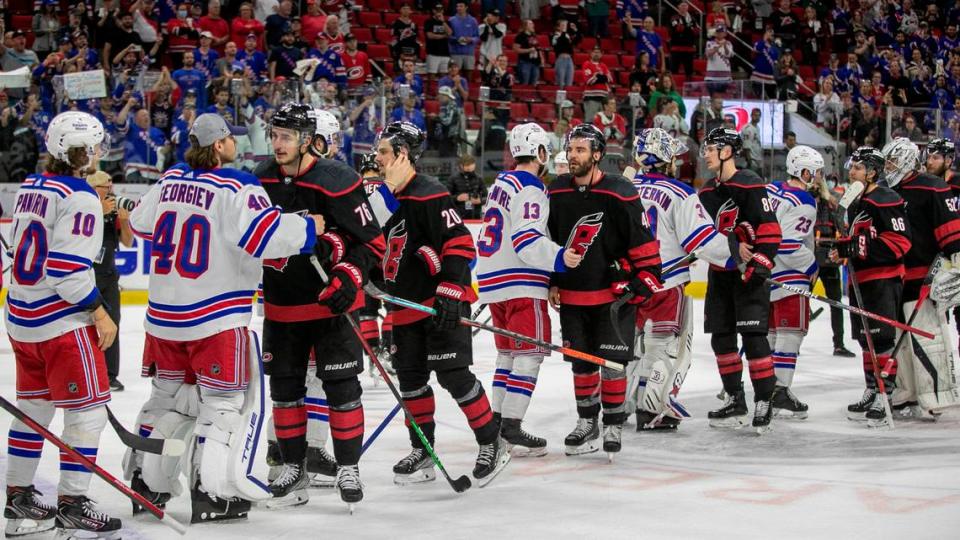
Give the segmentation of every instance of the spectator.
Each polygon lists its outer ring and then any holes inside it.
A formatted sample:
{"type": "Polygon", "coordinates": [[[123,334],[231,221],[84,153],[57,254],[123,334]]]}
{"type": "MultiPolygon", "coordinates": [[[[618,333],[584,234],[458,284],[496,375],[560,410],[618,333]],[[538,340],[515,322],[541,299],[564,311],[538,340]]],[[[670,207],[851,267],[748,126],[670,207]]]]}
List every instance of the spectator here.
{"type": "Polygon", "coordinates": [[[492,9],[487,11],[483,23],[480,28],[480,68],[484,69],[488,64],[492,64],[502,52],[502,41],[508,27],[499,20],[502,12],[498,9],[492,9]]]}
{"type": "Polygon", "coordinates": [[[863,70],[858,61],[859,59],[856,53],[850,52],[847,56],[847,63],[839,69],[837,75],[838,81],[837,88],[840,92],[851,91],[859,87],[859,83],[863,76],[863,70]]]}
{"type": "Polygon", "coordinates": [[[585,9],[589,24],[588,29],[588,34],[593,37],[600,38],[605,38],[609,36],[609,31],[608,24],[611,6],[609,0],[594,0],[586,3],[585,9]]]}
{"type": "Polygon", "coordinates": [[[309,43],[314,43],[317,33],[324,31],[327,20],[327,15],[321,9],[319,0],[307,0],[307,13],[302,16],[302,31],[303,39],[309,43]]]}
{"type": "Polygon", "coordinates": [[[208,14],[199,18],[198,27],[203,31],[209,32],[212,36],[212,47],[219,54],[223,54],[226,42],[230,40],[230,27],[226,20],[221,17],[221,7],[220,0],[210,0],[208,3],[208,14]]]}
{"type": "Polygon", "coordinates": [[[189,8],[187,4],[183,3],[177,6],[175,18],[168,21],[167,30],[169,34],[167,52],[175,57],[182,57],[183,53],[192,52],[199,42],[199,33],[200,31],[198,23],[191,18],[189,14],[189,8]]]}
{"type": "Polygon", "coordinates": [[[782,100],[789,99],[795,99],[797,88],[797,82],[799,78],[799,70],[796,61],[788,49],[783,56],[779,59],[776,81],[777,81],[777,98],[782,100]]]}
{"type": "Polygon", "coordinates": [[[494,63],[488,65],[484,74],[483,80],[485,85],[490,88],[490,101],[500,102],[492,105],[493,110],[492,113],[501,127],[505,128],[508,123],[510,112],[510,103],[512,96],[513,77],[508,70],[508,65],[506,56],[501,54],[494,63]]]}
{"type": "Polygon", "coordinates": [[[313,73],[313,79],[309,82],[316,82],[324,79],[340,88],[345,88],[347,79],[346,72],[340,55],[329,47],[329,38],[325,32],[321,32],[316,35],[316,48],[310,48],[306,58],[317,59],[317,65],[313,73]]]}
{"type": "Polygon", "coordinates": [[[348,90],[358,90],[364,85],[369,83],[372,74],[367,53],[363,51],[358,51],[358,39],[352,34],[345,35],[345,49],[344,53],[341,57],[344,67],[346,73],[348,90]]]}
{"type": "Polygon", "coordinates": [[[300,16],[293,15],[290,20],[290,28],[294,35],[294,41],[293,46],[298,49],[305,52],[313,45],[305,42],[302,38],[302,26],[300,16]]]}
{"type": "Polygon", "coordinates": [[[404,60],[402,67],[403,71],[399,76],[394,79],[394,95],[400,95],[402,84],[408,86],[411,94],[419,103],[424,97],[424,85],[421,77],[415,73],[415,66],[413,60],[404,60]]]}
{"type": "Polygon", "coordinates": [[[282,0],[279,4],[277,12],[270,15],[266,18],[265,26],[266,38],[266,46],[271,49],[281,46],[281,42],[285,33],[291,27],[293,5],[291,0],[282,0]]]}
{"type": "Polygon", "coordinates": [[[228,85],[217,86],[214,92],[214,103],[207,108],[204,112],[217,114],[221,116],[232,125],[238,124],[238,120],[236,114],[236,110],[230,105],[231,97],[230,89],[228,85]]]}
{"type": "Polygon", "coordinates": [[[734,53],[732,43],[727,40],[726,27],[717,27],[713,39],[709,40],[706,45],[707,66],[705,79],[708,89],[719,92],[725,92],[729,83],[732,82],[731,59],[734,53]]]}
{"type": "Polygon", "coordinates": [[[401,98],[402,105],[395,108],[391,116],[391,121],[406,121],[418,126],[421,130],[426,131],[426,123],[422,112],[416,108],[417,103],[417,99],[412,93],[408,96],[401,98]]]}
{"type": "Polygon", "coordinates": [[[253,9],[252,4],[248,2],[243,2],[239,8],[239,15],[233,18],[230,23],[231,29],[231,39],[237,43],[245,43],[251,33],[256,39],[254,48],[262,51],[264,46],[262,38],[265,28],[262,22],[253,17],[253,9]]]}
{"type": "Polygon", "coordinates": [[[900,62],[891,63],[888,78],[888,91],[891,96],[891,101],[894,106],[906,106],[908,102],[908,93],[910,86],[910,81],[903,73],[900,62]]]}
{"type": "Polygon", "coordinates": [[[154,59],[159,51],[163,41],[161,34],[161,27],[158,19],[160,11],[153,0],[137,0],[130,6],[130,10],[133,16],[133,28],[141,40],[141,44],[149,57],[154,59]]]}
{"type": "Polygon", "coordinates": [[[91,21],[87,15],[86,6],[81,3],[68,11],[67,16],[67,23],[61,26],[58,32],[58,38],[65,36],[72,37],[75,33],[80,32],[89,35],[91,28],[91,21]]]}
{"type": "Polygon", "coordinates": [[[164,67],[159,78],[147,94],[147,101],[150,107],[150,116],[152,125],[163,132],[165,136],[169,136],[172,126],[175,110],[174,102],[172,94],[174,87],[170,72],[164,67]]]}
{"type": "Polygon", "coordinates": [[[753,82],[754,92],[757,96],[766,99],[776,97],[776,86],[775,73],[780,53],[779,49],[774,42],[774,32],[772,26],[767,26],[762,39],[754,44],[753,70],[750,78],[753,82]]]}
{"type": "Polygon", "coordinates": [[[602,49],[596,44],[591,52],[591,56],[582,67],[585,88],[583,95],[584,101],[583,105],[585,118],[592,119],[602,107],[611,91],[610,83],[613,79],[610,69],[602,61],[602,49]]]}
{"type": "Polygon", "coordinates": [[[663,106],[661,112],[654,117],[653,123],[653,127],[663,129],[670,133],[674,138],[689,135],[689,125],[681,114],[678,104],[672,100],[665,100],[659,104],[663,106]]]}
{"type": "Polygon", "coordinates": [[[67,55],[68,58],[80,57],[84,59],[84,63],[87,69],[98,69],[100,66],[100,58],[98,52],[92,48],[88,47],[87,35],[79,31],[73,34],[72,39],[73,47],[67,55]]]}
{"type": "Polygon", "coordinates": [[[639,85],[641,94],[645,100],[649,100],[653,88],[655,88],[657,72],[651,65],[649,52],[641,51],[637,56],[634,62],[634,66],[629,76],[629,82],[631,87],[639,85]]]}
{"type": "Polygon", "coordinates": [[[572,86],[575,68],[573,60],[574,46],[581,40],[576,24],[564,19],[558,19],[555,24],[555,31],[551,39],[551,45],[555,54],[555,84],[563,88],[572,86]]]}
{"type": "Polygon", "coordinates": [[[335,15],[330,15],[327,18],[324,28],[329,40],[329,44],[330,48],[339,54],[342,54],[345,49],[344,39],[344,35],[341,31],[340,26],[339,17],[335,15]]]}
{"type": "Polygon", "coordinates": [[[438,74],[445,74],[450,61],[450,44],[449,39],[452,34],[452,30],[447,22],[443,12],[443,3],[438,3],[433,6],[431,17],[424,22],[424,30],[426,41],[426,67],[429,80],[434,80],[438,74]]]}
{"type": "Polygon", "coordinates": [[[901,126],[893,130],[891,136],[894,138],[901,137],[905,137],[914,142],[926,142],[926,137],[921,129],[917,126],[917,122],[912,114],[906,113],[903,118],[901,126]]]}
{"type": "MultiPolygon", "coordinates": [[[[268,59],[268,66],[269,78],[275,81],[277,77],[291,78],[295,73],[295,69],[298,61],[303,58],[303,51],[293,46],[295,38],[292,30],[289,26],[282,32],[281,43],[279,46],[273,48],[268,59]]],[[[284,0],[286,3],[290,0],[284,0]]]]}
{"type": "Polygon", "coordinates": [[[880,125],[875,113],[875,109],[867,103],[861,103],[859,106],[860,113],[859,118],[855,119],[853,129],[853,138],[855,146],[871,146],[878,147],[882,146],[880,125]]]}
{"type": "Polygon", "coordinates": [[[265,53],[257,49],[258,38],[256,34],[251,33],[246,36],[243,50],[237,52],[236,60],[244,65],[245,69],[249,69],[257,79],[264,78],[267,76],[267,58],[265,53]]]}
{"type": "Polygon", "coordinates": [[[476,19],[467,12],[467,0],[456,0],[456,14],[447,21],[452,30],[451,41],[451,59],[460,65],[461,69],[465,72],[465,76],[469,77],[471,71],[475,69],[475,52],[479,39],[479,27],[476,19]]]}
{"type": "Polygon", "coordinates": [[[794,43],[798,36],[799,27],[799,23],[796,16],[793,12],[791,6],[791,0],[780,0],[778,9],[773,12],[771,18],[776,37],[783,43],[794,43]]]}
{"type": "Polygon", "coordinates": [[[570,129],[583,123],[581,119],[575,117],[575,106],[573,102],[569,100],[563,100],[559,106],[560,114],[559,120],[567,122],[570,129]]]}
{"type": "Polygon", "coordinates": [[[103,49],[103,55],[104,63],[112,65],[111,60],[116,56],[117,52],[125,50],[131,45],[142,47],[143,43],[138,33],[133,30],[133,16],[131,12],[126,11],[119,14],[119,25],[115,29],[111,28],[108,32],[110,37],[105,43],[103,49]]]}
{"type": "Polygon", "coordinates": [[[383,127],[381,120],[381,103],[374,88],[368,87],[363,90],[363,96],[360,104],[353,108],[349,115],[349,120],[354,129],[352,145],[353,160],[356,164],[361,157],[373,151],[373,144],[377,135],[383,127]]]}
{"type": "Polygon", "coordinates": [[[821,42],[825,37],[825,31],[822,24],[818,18],[816,11],[812,6],[808,5],[804,11],[804,19],[800,28],[799,32],[804,65],[816,66],[819,62],[819,53],[821,49],[821,42]]]}
{"type": "MultiPolygon", "coordinates": [[[[926,22],[921,22],[918,26],[916,33],[912,37],[908,45],[912,49],[916,48],[921,50],[924,57],[929,58],[935,58],[939,51],[939,45],[937,39],[929,34],[929,28],[926,22]]],[[[901,54],[902,57],[907,58],[913,52],[901,54]]]]}
{"type": "Polygon", "coordinates": [[[760,174],[762,170],[762,164],[763,160],[761,146],[760,129],[761,111],[758,107],[751,110],[751,118],[749,123],[741,129],[741,135],[743,142],[743,149],[742,156],[747,168],[760,174]]]}
{"type": "Polygon", "coordinates": [[[456,105],[462,107],[464,100],[468,99],[469,95],[469,84],[466,78],[460,74],[460,68],[458,64],[451,61],[448,66],[447,75],[439,80],[438,87],[449,87],[453,92],[456,105]]]}
{"type": "Polygon", "coordinates": [[[487,194],[486,186],[482,179],[476,173],[476,159],[470,155],[460,157],[459,173],[449,179],[447,187],[455,202],[458,213],[463,219],[480,219],[483,206],[486,202],[487,194]]]}
{"type": "Polygon", "coordinates": [[[521,20],[536,20],[540,18],[540,11],[542,3],[538,0],[517,0],[518,8],[518,15],[521,20]]]}
{"type": "Polygon", "coordinates": [[[195,104],[184,105],[181,113],[174,121],[170,140],[173,147],[174,157],[174,162],[183,162],[186,150],[190,147],[188,134],[196,115],[195,104]]]}
{"type": "Polygon", "coordinates": [[[643,21],[648,15],[648,2],[645,0],[618,0],[616,3],[616,12],[618,19],[624,22],[625,29],[629,31],[627,20],[631,19],[635,21],[643,21]]]}
{"type": "Polygon", "coordinates": [[[561,149],[565,137],[570,128],[569,121],[560,117],[554,124],[554,130],[548,133],[548,137],[551,145],[551,149],[561,149]]]}
{"type": "Polygon", "coordinates": [[[279,8],[279,0],[252,0],[255,6],[254,13],[255,19],[266,25],[266,22],[269,17],[277,12],[279,8]]]}
{"type": "Polygon", "coordinates": [[[438,96],[440,107],[439,113],[433,124],[431,148],[437,150],[441,158],[457,157],[459,153],[459,146],[462,140],[462,107],[457,104],[456,97],[451,87],[443,86],[439,89],[438,96]]]}
{"type": "Polygon", "coordinates": [[[679,72],[679,67],[683,67],[686,77],[690,78],[693,74],[693,62],[697,51],[700,29],[695,18],[689,12],[689,2],[684,1],[679,4],[677,13],[671,18],[670,39],[670,48],[671,68],[672,72],[679,72]]]}
{"type": "Polygon", "coordinates": [[[204,73],[209,80],[219,76],[217,69],[217,61],[219,57],[216,51],[212,49],[212,44],[215,37],[208,31],[201,31],[199,41],[201,45],[193,50],[196,67],[204,73]]]}
{"type": "Polygon", "coordinates": [[[652,115],[658,111],[658,105],[660,100],[672,100],[677,102],[680,114],[685,117],[686,115],[686,109],[681,95],[674,86],[674,79],[670,73],[666,73],[660,78],[656,88],[651,95],[648,104],[648,112],[652,115]]]}
{"type": "Polygon", "coordinates": [[[816,122],[818,126],[825,128],[828,132],[832,133],[838,124],[839,118],[842,111],[842,107],[839,95],[833,89],[833,80],[827,77],[820,80],[820,91],[814,96],[813,101],[814,109],[817,115],[816,122]]]}
{"type": "Polygon", "coordinates": [[[127,181],[139,183],[158,180],[160,173],[163,157],[163,149],[167,143],[162,131],[150,126],[150,115],[147,109],[139,108],[139,100],[135,97],[130,97],[117,116],[116,121],[126,132],[124,147],[125,176],[127,181]],[[131,109],[138,107],[131,122],[129,117],[131,109]]]}
{"type": "Polygon", "coordinates": [[[709,105],[703,109],[702,102],[698,104],[691,117],[691,127],[698,143],[703,140],[704,136],[713,129],[722,126],[724,120],[723,116],[723,98],[719,93],[713,92],[710,96],[709,105]]]}
{"type": "MultiPolygon", "coordinates": [[[[26,37],[23,30],[17,29],[6,34],[11,36],[8,43],[4,44],[0,44],[0,68],[3,71],[12,71],[21,67],[27,67],[32,71],[39,65],[39,59],[36,53],[32,50],[26,48],[26,37]]],[[[8,97],[15,100],[23,99],[26,94],[23,88],[12,88],[5,90],[8,97]]]]}
{"type": "Polygon", "coordinates": [[[608,148],[608,152],[614,154],[622,152],[622,148],[627,132],[625,118],[617,112],[617,100],[615,96],[610,96],[603,102],[603,107],[593,118],[592,123],[601,130],[607,140],[608,148]],[[611,152],[611,147],[615,148],[611,152]]]}
{"type": "Polygon", "coordinates": [[[411,7],[407,4],[403,4],[400,9],[400,17],[392,24],[392,32],[394,39],[392,46],[392,52],[395,63],[399,66],[402,65],[401,60],[419,58],[420,52],[420,44],[417,40],[418,35],[417,26],[410,17],[411,13],[411,7]]]}
{"type": "Polygon", "coordinates": [[[833,51],[846,51],[849,46],[849,38],[851,30],[851,18],[848,0],[838,0],[830,12],[830,24],[832,37],[833,51]]]}
{"type": "Polygon", "coordinates": [[[32,23],[32,27],[35,38],[32,47],[41,61],[44,58],[58,47],[57,34],[60,28],[60,20],[58,14],[58,0],[44,0],[39,12],[34,15],[32,23]]]}
{"type": "Polygon", "coordinates": [[[647,52],[650,57],[650,62],[653,67],[659,71],[665,71],[665,55],[663,45],[660,37],[655,31],[655,23],[653,17],[648,17],[643,20],[643,28],[638,31],[633,28],[632,20],[627,20],[631,30],[631,34],[637,38],[636,47],[636,53],[647,52]]]}
{"type": "Polygon", "coordinates": [[[830,78],[834,84],[835,89],[839,87],[839,80],[840,82],[839,73],[841,68],[838,54],[834,52],[829,55],[828,65],[821,70],[818,78],[821,79],[826,78],[830,78]]]}
{"type": "Polygon", "coordinates": [[[539,80],[540,68],[543,62],[541,46],[537,37],[534,20],[528,19],[523,21],[522,29],[515,39],[513,46],[514,50],[518,55],[517,71],[519,84],[528,85],[536,85],[539,80]]]}
{"type": "MultiPolygon", "coordinates": [[[[506,10],[506,0],[482,0],[481,5],[482,13],[487,14],[495,10],[499,18],[506,10]]],[[[495,61],[495,57],[490,57],[491,62],[495,61]]]]}

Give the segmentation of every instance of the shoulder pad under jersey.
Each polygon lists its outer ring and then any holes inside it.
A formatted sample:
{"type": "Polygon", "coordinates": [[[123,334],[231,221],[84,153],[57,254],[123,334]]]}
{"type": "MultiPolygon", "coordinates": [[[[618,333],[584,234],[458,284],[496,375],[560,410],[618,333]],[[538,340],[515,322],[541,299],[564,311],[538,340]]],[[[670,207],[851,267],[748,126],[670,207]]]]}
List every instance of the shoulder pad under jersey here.
{"type": "Polygon", "coordinates": [[[733,183],[738,185],[751,187],[756,186],[763,186],[767,184],[762,178],[753,171],[744,169],[746,170],[738,170],[727,182],[733,183]]]}
{"type": "Polygon", "coordinates": [[[876,189],[869,193],[862,196],[860,199],[876,206],[895,206],[903,203],[903,200],[898,193],[886,186],[879,185],[876,189]]]}
{"type": "Polygon", "coordinates": [[[326,159],[318,159],[312,168],[296,180],[296,185],[318,190],[329,196],[341,196],[356,188],[361,182],[360,175],[346,164],[338,161],[326,159]]]}
{"type": "Polygon", "coordinates": [[[900,182],[904,189],[931,189],[937,191],[948,191],[950,188],[944,180],[939,177],[925,173],[921,173],[912,179],[906,182],[900,182]]]}
{"type": "Polygon", "coordinates": [[[397,194],[397,200],[408,199],[423,200],[436,198],[445,195],[450,196],[448,189],[435,177],[418,173],[402,193],[397,194]]]}

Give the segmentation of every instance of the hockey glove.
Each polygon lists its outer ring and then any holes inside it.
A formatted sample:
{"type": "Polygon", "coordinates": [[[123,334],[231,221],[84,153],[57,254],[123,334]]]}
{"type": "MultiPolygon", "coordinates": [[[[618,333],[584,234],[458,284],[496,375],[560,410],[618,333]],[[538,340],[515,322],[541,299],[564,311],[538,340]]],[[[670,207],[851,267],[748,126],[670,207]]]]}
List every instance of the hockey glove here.
{"type": "Polygon", "coordinates": [[[328,284],[321,292],[317,300],[320,304],[329,307],[334,314],[346,313],[356,301],[358,292],[362,288],[363,278],[361,271],[355,266],[349,263],[341,263],[334,266],[330,273],[331,278],[328,284]]]}
{"type": "Polygon", "coordinates": [[[773,262],[765,255],[761,253],[754,253],[750,260],[746,264],[742,277],[744,283],[749,283],[752,281],[756,283],[762,283],[767,279],[771,277],[771,272],[774,266],[773,262]]]}
{"type": "Polygon", "coordinates": [[[621,296],[625,294],[629,294],[633,297],[628,303],[637,304],[645,301],[662,288],[662,284],[654,275],[644,271],[640,271],[633,276],[629,281],[624,281],[616,282],[611,285],[611,291],[614,295],[621,296]]]}
{"type": "Polygon", "coordinates": [[[752,247],[756,242],[756,234],[751,224],[745,221],[740,223],[727,235],[728,245],[732,257],[738,264],[742,262],[740,255],[740,244],[746,244],[752,247]]]}
{"type": "Polygon", "coordinates": [[[328,231],[318,237],[314,249],[318,259],[322,262],[329,261],[331,265],[336,265],[341,262],[345,254],[346,248],[346,244],[343,238],[335,232],[328,231]]]}
{"type": "Polygon", "coordinates": [[[441,282],[437,287],[434,307],[436,312],[433,319],[434,323],[439,330],[444,330],[448,331],[456,328],[464,311],[462,306],[469,302],[468,292],[460,285],[447,282],[441,282]]]}
{"type": "Polygon", "coordinates": [[[862,260],[866,260],[869,252],[869,237],[864,234],[856,234],[849,237],[845,237],[838,240],[836,245],[837,253],[840,258],[850,259],[855,257],[862,260]]]}

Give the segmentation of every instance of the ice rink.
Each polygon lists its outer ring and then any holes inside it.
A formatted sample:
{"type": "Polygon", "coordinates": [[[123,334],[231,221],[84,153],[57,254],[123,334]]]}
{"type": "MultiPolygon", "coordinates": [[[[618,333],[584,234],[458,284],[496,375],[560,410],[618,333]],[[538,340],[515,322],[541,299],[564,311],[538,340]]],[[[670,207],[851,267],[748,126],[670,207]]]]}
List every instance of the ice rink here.
{"type": "MultiPolygon", "coordinates": [[[[556,354],[545,361],[524,427],[530,432],[548,438],[550,453],[543,458],[514,459],[503,473],[487,487],[455,494],[441,477],[433,483],[402,488],[393,485],[391,466],[408,452],[409,441],[399,414],[360,461],[366,496],[352,517],[333,490],[313,490],[307,506],[276,511],[254,508],[248,521],[191,526],[187,538],[210,540],[228,539],[481,538],[781,538],[960,538],[960,410],[944,414],[937,423],[900,422],[894,431],[872,431],[845,418],[845,405],[860,398],[863,384],[860,359],[833,358],[828,311],[814,321],[800,356],[793,390],[811,409],[807,421],[774,421],[773,431],[759,438],[752,430],[720,431],[707,426],[706,412],[721,403],[715,397],[721,385],[707,335],[695,334],[694,361],[680,398],[694,417],[683,422],[678,433],[635,433],[632,419],[624,431],[623,450],[611,465],[602,453],[576,457],[564,457],[562,439],[576,424],[570,369],[556,354]]],[[[123,310],[121,379],[127,390],[113,395],[112,410],[131,429],[150,384],[139,376],[144,307],[128,307],[123,310]]],[[[437,385],[437,450],[452,476],[470,473],[478,449],[460,410],[437,385]]],[[[177,538],[176,534],[148,515],[131,518],[129,500],[95,477],[90,495],[104,511],[124,520],[124,540],[177,538]]],[[[367,373],[363,375],[367,437],[396,403],[383,383],[376,389],[367,373]]],[[[35,484],[50,502],[55,498],[58,469],[58,451],[47,443],[35,484]]],[[[475,371],[489,392],[495,357],[492,336],[482,332],[475,340],[475,371]]],[[[108,426],[102,439],[98,462],[119,477],[124,447],[108,426]]],[[[9,400],[15,396],[15,365],[8,340],[0,339],[2,366],[0,389],[9,400]]],[[[180,497],[167,506],[174,517],[189,522],[189,499],[180,497]]],[[[701,329],[702,302],[696,302],[697,329],[701,329]]],[[[847,337],[847,347],[859,353],[856,343],[847,337]]],[[[57,434],[61,428],[59,414],[52,427],[57,434]]],[[[4,415],[4,433],[11,419],[4,415]]],[[[1,463],[6,466],[6,444],[1,463]]]]}

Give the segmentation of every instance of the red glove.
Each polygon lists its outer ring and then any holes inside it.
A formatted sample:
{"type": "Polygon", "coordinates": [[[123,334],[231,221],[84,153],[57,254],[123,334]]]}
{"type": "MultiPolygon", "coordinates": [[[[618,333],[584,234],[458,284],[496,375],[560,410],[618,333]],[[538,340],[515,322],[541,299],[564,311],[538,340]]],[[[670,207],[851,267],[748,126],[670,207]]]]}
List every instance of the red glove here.
{"type": "Polygon", "coordinates": [[[346,251],[346,243],[342,237],[335,232],[330,231],[324,233],[318,237],[315,246],[315,252],[321,262],[330,261],[331,265],[338,265],[342,260],[346,251]]]}
{"type": "Polygon", "coordinates": [[[742,279],[745,284],[752,280],[761,283],[770,278],[774,264],[767,256],[761,253],[754,253],[750,260],[747,262],[746,267],[742,275],[742,279]]]}
{"type": "Polygon", "coordinates": [[[751,246],[754,246],[756,242],[756,235],[752,226],[749,222],[743,221],[738,224],[733,231],[739,243],[745,243],[751,246]]]}
{"type": "Polygon", "coordinates": [[[839,257],[849,259],[855,257],[865,261],[868,255],[869,237],[864,234],[856,234],[849,237],[845,237],[838,240],[836,246],[839,257]]]}
{"type": "Polygon", "coordinates": [[[330,280],[326,287],[320,293],[317,300],[319,304],[328,306],[333,314],[341,314],[347,312],[356,301],[358,292],[362,288],[363,278],[361,270],[352,264],[343,262],[334,266],[330,273],[330,280]]]}

